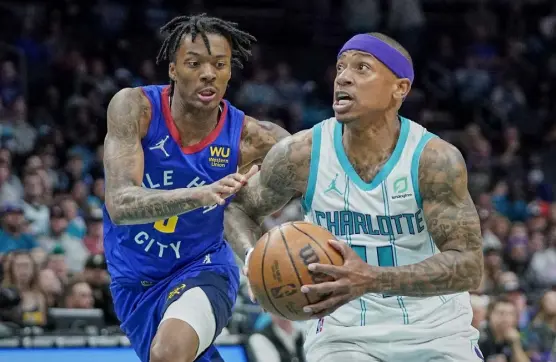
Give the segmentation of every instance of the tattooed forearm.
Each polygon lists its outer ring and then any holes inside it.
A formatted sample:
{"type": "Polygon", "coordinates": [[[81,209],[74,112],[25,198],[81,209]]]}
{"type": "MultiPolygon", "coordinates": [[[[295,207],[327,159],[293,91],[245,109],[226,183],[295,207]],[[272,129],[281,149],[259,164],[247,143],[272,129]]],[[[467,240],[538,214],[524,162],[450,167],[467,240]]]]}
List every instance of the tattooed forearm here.
{"type": "Polygon", "coordinates": [[[203,206],[198,190],[192,189],[160,190],[152,190],[136,186],[125,187],[113,192],[110,201],[112,206],[110,214],[112,221],[117,224],[124,224],[128,225],[154,222],[187,212],[203,206]]]}
{"type": "Polygon", "coordinates": [[[141,133],[140,126],[143,121],[150,118],[150,108],[148,102],[141,93],[140,89],[123,89],[114,96],[108,107],[108,130],[104,145],[104,162],[106,185],[106,205],[113,222],[117,224],[136,224],[153,222],[170,217],[201,207],[199,191],[194,189],[180,189],[167,191],[161,190],[149,190],[141,186],[144,169],[144,157],[141,145],[141,133]]]}
{"type": "Polygon", "coordinates": [[[256,243],[261,234],[260,226],[264,218],[283,207],[299,192],[303,193],[306,187],[310,160],[311,138],[310,132],[302,132],[285,139],[274,146],[263,161],[260,172],[250,179],[248,185],[241,190],[226,211],[225,222],[225,233],[226,237],[238,255],[243,256],[245,251],[256,243]]]}
{"type": "Polygon", "coordinates": [[[479,220],[476,209],[467,189],[467,174],[464,160],[459,151],[447,143],[439,139],[433,139],[427,145],[421,157],[419,169],[419,183],[423,201],[423,209],[428,230],[440,253],[433,256],[419,263],[395,268],[384,268],[380,270],[377,288],[383,292],[395,295],[416,296],[430,296],[471,290],[477,288],[482,278],[483,265],[482,240],[479,220]]]}
{"type": "MultiPolygon", "coordinates": [[[[255,245],[256,241],[260,238],[262,232],[259,220],[255,220],[249,216],[245,212],[238,202],[233,201],[225,210],[224,225],[224,231],[225,237],[238,257],[240,257],[245,263],[245,257],[248,250],[255,245]]],[[[253,177],[259,177],[257,175],[253,177]]]]}

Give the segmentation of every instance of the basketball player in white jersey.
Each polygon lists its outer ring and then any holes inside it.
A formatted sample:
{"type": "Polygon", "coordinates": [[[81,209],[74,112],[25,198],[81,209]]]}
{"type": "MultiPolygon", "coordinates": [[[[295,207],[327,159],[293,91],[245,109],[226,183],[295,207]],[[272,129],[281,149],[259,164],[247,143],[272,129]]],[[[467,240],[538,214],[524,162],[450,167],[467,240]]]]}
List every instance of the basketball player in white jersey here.
{"type": "Polygon", "coordinates": [[[319,303],[307,307],[306,312],[317,320],[309,322],[305,345],[308,362],[411,361],[423,362],[440,361],[469,362],[483,360],[477,345],[479,334],[471,325],[472,313],[468,291],[479,286],[483,268],[482,241],[478,215],[467,189],[466,166],[461,154],[455,147],[430,133],[420,125],[398,115],[399,108],[410,90],[413,79],[412,61],[406,50],[392,39],[381,34],[359,34],[349,40],[338,54],[334,101],[335,118],[325,120],[311,129],[285,138],[268,153],[261,168],[228,209],[227,238],[253,244],[260,235],[260,217],[274,212],[299,193],[303,194],[305,220],[325,227],[340,240],[331,243],[344,257],[344,266],[310,265],[314,273],[327,273],[336,281],[304,286],[298,292],[326,295],[319,303]]]}

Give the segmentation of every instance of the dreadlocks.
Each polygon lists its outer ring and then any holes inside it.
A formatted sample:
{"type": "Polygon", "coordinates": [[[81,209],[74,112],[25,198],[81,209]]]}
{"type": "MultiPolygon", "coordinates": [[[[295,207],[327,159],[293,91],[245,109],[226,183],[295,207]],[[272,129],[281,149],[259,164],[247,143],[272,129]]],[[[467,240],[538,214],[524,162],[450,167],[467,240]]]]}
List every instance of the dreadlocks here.
{"type": "MultiPolygon", "coordinates": [[[[251,54],[250,48],[252,43],[256,41],[255,37],[246,32],[239,30],[236,23],[200,14],[192,16],[180,16],[176,17],[170,21],[159,30],[163,34],[168,34],[163,42],[155,62],[158,64],[166,60],[175,61],[176,53],[182,38],[186,34],[191,34],[193,42],[198,35],[200,35],[210,55],[211,53],[210,45],[207,34],[219,34],[227,38],[231,44],[232,52],[232,65],[243,68],[242,61],[246,61],[251,54]]],[[[174,91],[174,81],[171,81],[170,97],[174,91]]]]}

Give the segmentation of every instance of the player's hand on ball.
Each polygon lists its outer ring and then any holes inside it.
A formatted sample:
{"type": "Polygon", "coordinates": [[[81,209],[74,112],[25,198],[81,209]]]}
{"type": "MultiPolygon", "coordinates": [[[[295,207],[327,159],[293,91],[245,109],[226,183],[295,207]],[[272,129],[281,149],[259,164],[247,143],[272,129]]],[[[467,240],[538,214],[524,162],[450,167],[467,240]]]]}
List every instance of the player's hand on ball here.
{"type": "Polygon", "coordinates": [[[216,204],[220,205],[224,205],[226,199],[239,191],[242,187],[246,185],[249,179],[258,172],[258,166],[254,165],[246,174],[237,173],[231,174],[207,186],[207,188],[203,190],[202,199],[202,205],[208,206],[216,204]]]}
{"type": "Polygon", "coordinates": [[[366,293],[365,286],[369,279],[370,266],[366,263],[344,242],[333,240],[329,240],[330,245],[336,249],[342,256],[345,262],[342,266],[337,266],[325,264],[311,264],[307,267],[314,273],[323,273],[334,278],[334,281],[302,286],[301,291],[304,293],[309,293],[325,296],[317,303],[304,307],[304,311],[310,314],[315,318],[320,318],[330,314],[343,305],[357,298],[366,293]]]}

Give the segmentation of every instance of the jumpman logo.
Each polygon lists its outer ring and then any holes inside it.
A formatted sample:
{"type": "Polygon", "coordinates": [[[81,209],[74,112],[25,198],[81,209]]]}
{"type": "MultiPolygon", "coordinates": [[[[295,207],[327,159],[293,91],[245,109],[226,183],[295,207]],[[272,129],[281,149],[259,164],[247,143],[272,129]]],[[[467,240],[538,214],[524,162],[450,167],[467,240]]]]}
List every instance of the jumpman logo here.
{"type": "Polygon", "coordinates": [[[343,195],[341,191],[337,188],[336,183],[336,181],[339,175],[337,173],[336,175],[332,181],[330,183],[328,187],[324,192],[325,194],[331,191],[335,191],[336,192],[340,195],[343,195]]]}
{"type": "Polygon", "coordinates": [[[166,157],[169,157],[169,155],[165,149],[164,146],[169,137],[169,135],[167,135],[167,136],[159,141],[155,146],[149,147],[149,150],[155,150],[159,149],[160,150],[164,153],[166,157]]]}
{"type": "Polygon", "coordinates": [[[206,254],[204,258],[203,264],[210,264],[212,263],[211,260],[210,254],[206,254]]]}

